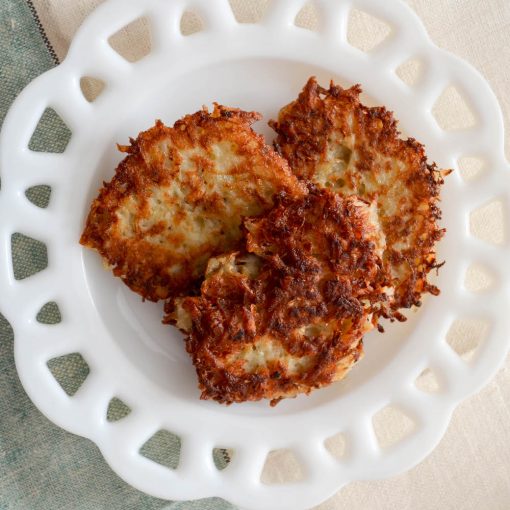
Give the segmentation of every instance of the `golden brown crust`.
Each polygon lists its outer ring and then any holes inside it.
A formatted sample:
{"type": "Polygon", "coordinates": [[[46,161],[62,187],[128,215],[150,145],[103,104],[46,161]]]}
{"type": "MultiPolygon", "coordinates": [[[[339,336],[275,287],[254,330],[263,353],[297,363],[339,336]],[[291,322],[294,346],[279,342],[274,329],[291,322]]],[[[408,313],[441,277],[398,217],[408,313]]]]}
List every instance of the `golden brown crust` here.
{"type": "Polygon", "coordinates": [[[241,216],[260,214],[273,206],[273,194],[282,191],[298,196],[304,193],[302,186],[290,171],[286,162],[279,156],[249,126],[261,118],[259,114],[216,105],[212,114],[205,109],[180,120],[171,129],[158,121],[154,127],[142,133],[126,147],[119,147],[127,156],[119,165],[112,180],[104,185],[92,206],[80,241],[83,245],[97,250],[112,268],[115,275],[121,278],[133,290],[147,299],[155,301],[191,291],[202,276],[209,257],[236,248],[241,238],[241,216]]]}
{"type": "MultiPolygon", "coordinates": [[[[361,87],[357,85],[347,90],[331,83],[329,90],[322,88],[312,76],[297,99],[280,110],[278,121],[269,122],[278,134],[275,144],[276,148],[289,162],[291,167],[298,177],[306,179],[345,195],[357,195],[364,200],[377,202],[379,220],[386,244],[384,255],[385,264],[392,272],[395,289],[393,309],[406,308],[420,304],[422,294],[427,292],[437,295],[439,290],[427,281],[427,273],[437,266],[434,246],[445,232],[436,225],[441,215],[438,206],[440,186],[446,173],[438,170],[434,164],[428,164],[423,146],[414,139],[402,140],[397,129],[397,123],[392,114],[383,107],[369,108],[359,102],[361,87]]],[[[403,320],[403,316],[396,312],[397,317],[403,320]]]]}
{"type": "Polygon", "coordinates": [[[247,253],[236,252],[211,260],[199,297],[180,298],[167,307],[168,321],[175,324],[187,333],[186,346],[196,368],[203,399],[213,399],[225,404],[268,398],[274,403],[281,399],[322,387],[342,378],[362,354],[362,335],[376,324],[371,314],[385,305],[387,278],[375,246],[376,228],[371,224],[369,207],[355,198],[343,198],[337,194],[310,186],[310,193],[304,198],[296,201],[283,194],[278,195],[276,207],[263,217],[245,219],[247,233],[247,253]]]}

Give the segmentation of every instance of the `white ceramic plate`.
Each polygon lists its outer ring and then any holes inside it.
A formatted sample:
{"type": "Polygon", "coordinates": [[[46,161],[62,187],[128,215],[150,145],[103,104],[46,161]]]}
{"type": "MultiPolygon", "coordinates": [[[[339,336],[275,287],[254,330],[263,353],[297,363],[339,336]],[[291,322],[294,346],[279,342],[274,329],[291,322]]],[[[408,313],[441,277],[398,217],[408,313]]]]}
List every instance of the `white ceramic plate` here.
{"type": "Polygon", "coordinates": [[[108,0],[81,26],[64,63],[35,80],[18,98],[8,116],[1,136],[0,259],[0,308],[14,327],[16,361],[21,381],[34,403],[57,425],[95,441],[112,468],[130,484],[150,494],[166,499],[190,499],[219,496],[245,508],[296,510],[316,505],[350,481],[390,476],[412,467],[431,451],[443,435],[456,403],[482,386],[495,373],[508,348],[509,315],[508,310],[509,246],[487,244],[469,234],[469,212],[497,197],[506,209],[509,204],[508,168],[503,153],[503,126],[500,110],[488,86],[471,67],[432,45],[417,17],[402,2],[316,0],[320,29],[312,32],[295,26],[294,20],[304,0],[279,0],[272,3],[265,19],[256,25],[237,24],[226,0],[108,0]],[[150,126],[157,117],[170,125],[179,117],[214,101],[264,113],[264,121],[256,128],[271,137],[265,122],[276,115],[280,107],[292,100],[310,75],[316,75],[323,84],[331,78],[344,85],[362,83],[369,103],[383,104],[395,111],[403,130],[426,144],[429,155],[443,167],[455,167],[459,156],[478,156],[488,161],[488,171],[475,183],[464,182],[458,173],[448,177],[443,194],[444,225],[449,230],[439,249],[439,258],[448,261],[437,277],[442,296],[426,300],[419,313],[410,312],[408,323],[389,326],[385,335],[368,334],[365,358],[344,382],[271,408],[264,402],[229,406],[200,401],[194,372],[178,333],[161,325],[162,305],[144,303],[102,268],[98,255],[80,248],[78,241],[88,207],[103,179],[109,179],[120,157],[114,145],[150,126]],[[364,53],[346,43],[346,19],[351,5],[386,20],[393,28],[393,35],[372,53],[364,53]],[[430,111],[442,91],[452,83],[462,89],[478,121],[472,128],[453,132],[442,131],[430,111]],[[10,236],[16,231],[47,243],[49,268],[25,280],[15,280],[10,255],[10,236]],[[147,16],[152,28],[152,52],[132,65],[112,50],[106,39],[139,16],[147,16]],[[35,153],[28,149],[29,140],[46,106],[56,110],[74,133],[64,154],[35,153]],[[446,343],[446,333],[456,318],[485,319],[490,326],[486,340],[468,365],[446,343]],[[389,404],[398,406],[415,420],[415,432],[389,449],[380,448],[372,424],[373,415],[389,404]],[[281,448],[291,449],[303,466],[304,480],[293,484],[265,485],[259,479],[268,451],[281,448]],[[67,396],[47,368],[48,359],[78,351],[90,365],[91,373],[74,397],[67,396]],[[139,447],[160,428],[181,436],[182,448],[178,469],[170,470],[139,455],[139,447]],[[463,287],[466,270],[472,262],[482,263],[496,275],[497,283],[483,293],[470,293],[463,287]],[[410,88],[394,73],[396,68],[411,58],[420,58],[426,71],[416,86],[410,88]],[[47,210],[36,209],[24,196],[25,189],[41,183],[52,185],[52,200],[47,210]],[[179,21],[186,8],[197,10],[206,25],[204,30],[185,38],[180,32],[179,21]],[[104,79],[107,88],[93,104],[86,101],[78,84],[84,75],[104,79]],[[41,305],[56,300],[64,320],[56,326],[41,325],[34,319],[41,305]],[[415,388],[415,378],[429,366],[443,383],[440,392],[431,395],[415,388]],[[112,424],[104,418],[111,397],[121,397],[133,410],[129,416],[112,424]],[[342,460],[335,459],[324,446],[324,440],[342,431],[348,452],[342,460]],[[235,449],[232,463],[220,473],[213,464],[211,450],[217,446],[235,449]]]}

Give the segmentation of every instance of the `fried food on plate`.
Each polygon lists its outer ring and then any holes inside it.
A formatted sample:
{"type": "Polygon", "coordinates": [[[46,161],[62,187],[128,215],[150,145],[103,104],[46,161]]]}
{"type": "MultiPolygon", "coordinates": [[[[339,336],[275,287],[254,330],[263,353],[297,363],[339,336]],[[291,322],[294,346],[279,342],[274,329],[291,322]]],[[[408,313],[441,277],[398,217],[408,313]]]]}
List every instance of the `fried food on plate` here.
{"type": "Polygon", "coordinates": [[[346,198],[310,184],[310,193],[304,198],[296,200],[284,194],[278,195],[276,207],[265,216],[246,219],[244,223],[247,233],[246,250],[223,255],[209,261],[200,296],[178,298],[168,306],[168,320],[187,334],[186,345],[197,371],[202,399],[211,399],[227,404],[251,400],[270,399],[273,406],[282,398],[292,397],[327,385],[342,378],[362,355],[362,336],[378,322],[372,314],[385,306],[388,298],[388,278],[381,261],[382,249],[376,216],[370,206],[354,197],[346,198]]]}
{"type": "Polygon", "coordinates": [[[274,194],[283,191],[292,196],[301,196],[305,190],[289,169],[286,161],[274,152],[249,126],[261,118],[259,114],[215,105],[212,114],[205,109],[180,120],[171,128],[158,121],[154,127],[140,134],[129,146],[118,148],[128,155],[119,165],[112,180],[104,185],[91,207],[80,243],[98,251],[116,275],[143,298],[154,301],[190,292],[203,275],[208,259],[212,256],[237,248],[241,238],[241,220],[243,216],[256,216],[272,208],[274,194]]]}
{"type": "Polygon", "coordinates": [[[360,85],[345,89],[331,83],[329,89],[323,89],[312,76],[295,101],[280,110],[278,120],[270,123],[278,135],[274,145],[289,162],[292,169],[299,178],[308,180],[346,196],[355,195],[369,202],[375,201],[381,230],[385,238],[384,263],[391,272],[395,289],[392,305],[396,318],[406,320],[397,310],[421,304],[422,294],[427,292],[436,295],[439,289],[427,281],[427,273],[437,266],[434,246],[444,233],[437,223],[441,215],[438,205],[440,187],[447,172],[438,170],[435,164],[429,164],[423,146],[412,138],[402,140],[397,129],[397,123],[392,114],[383,107],[368,108],[360,103],[360,85]]]}

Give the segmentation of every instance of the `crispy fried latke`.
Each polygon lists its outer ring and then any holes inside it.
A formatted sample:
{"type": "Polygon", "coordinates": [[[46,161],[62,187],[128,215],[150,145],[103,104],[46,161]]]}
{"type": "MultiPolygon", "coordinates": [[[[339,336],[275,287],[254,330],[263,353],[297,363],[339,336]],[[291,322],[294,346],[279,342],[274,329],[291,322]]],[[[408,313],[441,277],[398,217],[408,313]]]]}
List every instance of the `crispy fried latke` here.
{"type": "Polygon", "coordinates": [[[176,325],[186,334],[186,345],[197,371],[202,399],[213,399],[224,404],[269,398],[273,406],[282,398],[292,397],[327,385],[342,378],[362,355],[362,336],[377,324],[373,314],[386,305],[388,280],[381,258],[380,236],[370,207],[354,197],[344,198],[337,194],[310,185],[310,194],[297,201],[284,194],[277,195],[277,206],[265,216],[246,219],[244,223],[247,233],[247,251],[226,254],[209,261],[200,296],[179,298],[167,306],[167,321],[176,325]]]}
{"type": "Polygon", "coordinates": [[[154,301],[190,292],[198,284],[210,257],[237,248],[241,238],[241,221],[243,216],[259,215],[272,207],[274,193],[284,191],[293,196],[300,196],[305,192],[303,187],[289,169],[286,161],[265,144],[264,139],[249,127],[260,118],[260,114],[216,105],[212,114],[205,109],[176,122],[173,128],[166,127],[159,120],[154,127],[140,134],[129,146],[119,147],[127,156],[119,165],[112,180],[104,185],[92,205],[80,242],[85,246],[96,249],[120,278],[133,290],[145,298],[154,301]]]}
{"type": "Polygon", "coordinates": [[[398,320],[406,320],[397,310],[420,305],[423,293],[439,294],[439,289],[427,281],[428,272],[436,266],[435,245],[445,232],[436,225],[441,215],[438,205],[440,187],[448,171],[439,171],[435,164],[429,164],[423,146],[414,139],[401,140],[393,114],[382,107],[368,108],[359,102],[361,87],[357,85],[347,90],[331,83],[329,89],[322,88],[312,76],[296,100],[280,110],[278,120],[269,123],[278,134],[274,147],[289,161],[292,169],[299,178],[310,180],[322,187],[328,188],[343,195],[356,195],[365,200],[376,202],[379,219],[386,246],[383,258],[386,266],[391,272],[395,289],[392,307],[398,320]]]}

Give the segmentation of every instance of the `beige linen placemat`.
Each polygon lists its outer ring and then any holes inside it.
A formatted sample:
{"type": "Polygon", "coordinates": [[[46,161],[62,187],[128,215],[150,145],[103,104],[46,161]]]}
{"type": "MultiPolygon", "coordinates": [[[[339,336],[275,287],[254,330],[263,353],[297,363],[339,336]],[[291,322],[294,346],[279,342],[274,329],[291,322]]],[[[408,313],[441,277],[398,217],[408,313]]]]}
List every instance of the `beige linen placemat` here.
{"type": "MultiPolygon", "coordinates": [[[[421,464],[407,473],[389,480],[353,483],[316,508],[321,510],[332,509],[369,510],[398,508],[418,510],[445,509],[471,509],[508,510],[510,506],[510,359],[494,380],[479,394],[469,399],[456,410],[447,433],[435,451],[421,464]]],[[[508,133],[510,118],[510,2],[503,0],[407,0],[408,4],[419,14],[436,44],[469,61],[483,73],[492,86],[503,108],[508,133]]],[[[83,20],[101,1],[97,0],[32,0],[49,42],[59,60],[64,58],[73,35],[83,20]]],[[[502,241],[502,227],[498,220],[501,210],[495,207],[480,214],[473,228],[493,240],[502,241]]],[[[264,12],[269,0],[231,0],[238,19],[244,22],[256,21],[264,12]]],[[[270,461],[264,474],[267,480],[290,478],[297,474],[297,469],[287,457],[275,455],[270,461]]],[[[452,333],[454,340],[466,356],[470,356],[477,335],[482,332],[472,324],[464,324],[452,333]]],[[[378,34],[377,29],[371,33],[365,19],[361,16],[357,21],[359,29],[353,35],[359,45],[368,44],[378,34]]],[[[456,108],[455,98],[447,98],[443,119],[445,123],[461,120],[462,111],[456,108]]],[[[136,29],[127,33],[128,41],[127,51],[135,51],[145,44],[136,29]]],[[[313,10],[309,9],[300,16],[300,23],[312,27],[316,21],[313,10]]],[[[471,286],[484,285],[482,274],[471,274],[471,286]]],[[[192,32],[194,20],[189,19],[183,28],[192,32]]],[[[467,175],[477,169],[466,167],[464,171],[467,175]]],[[[510,143],[505,148],[510,155],[510,143]]],[[[388,427],[394,426],[389,419],[388,427]]]]}

